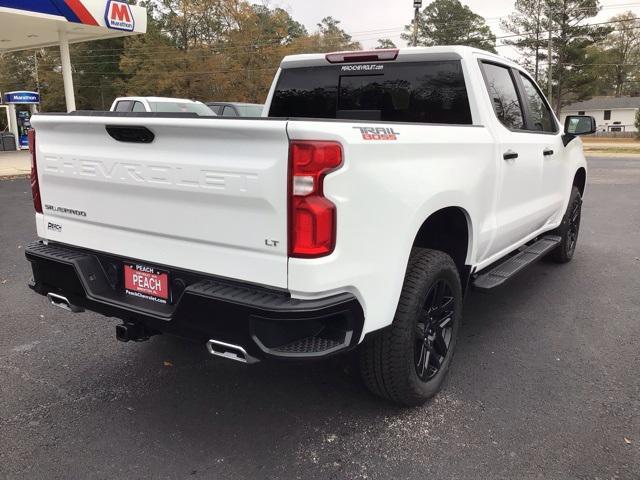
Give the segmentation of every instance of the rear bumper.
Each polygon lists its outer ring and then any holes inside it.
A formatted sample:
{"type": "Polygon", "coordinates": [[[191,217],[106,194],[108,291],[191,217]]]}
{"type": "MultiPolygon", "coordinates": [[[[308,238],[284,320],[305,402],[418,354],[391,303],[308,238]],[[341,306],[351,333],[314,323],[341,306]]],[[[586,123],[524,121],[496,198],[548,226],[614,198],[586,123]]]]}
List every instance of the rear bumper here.
{"type": "Polygon", "coordinates": [[[122,269],[125,263],[144,263],[139,261],[57,244],[34,242],[25,248],[26,257],[31,263],[33,272],[32,289],[42,295],[54,294],[65,298],[74,306],[143,326],[153,333],[167,333],[205,343],[212,339],[217,341],[240,346],[253,358],[304,359],[324,358],[356,347],[361,335],[364,319],[362,307],[353,294],[345,293],[317,300],[295,300],[286,292],[231,281],[163,266],[154,265],[169,272],[172,301],[168,304],[160,304],[125,294],[122,269]]]}

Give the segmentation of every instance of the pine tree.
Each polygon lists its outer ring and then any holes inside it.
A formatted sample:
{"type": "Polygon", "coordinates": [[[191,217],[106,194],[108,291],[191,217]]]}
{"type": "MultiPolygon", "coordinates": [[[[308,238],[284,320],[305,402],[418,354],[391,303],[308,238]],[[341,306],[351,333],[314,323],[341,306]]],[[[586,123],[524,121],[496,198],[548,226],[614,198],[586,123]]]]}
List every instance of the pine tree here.
{"type": "Polygon", "coordinates": [[[516,0],[513,11],[505,20],[501,21],[501,28],[515,36],[503,39],[503,43],[514,47],[522,56],[526,67],[534,73],[534,78],[538,83],[540,74],[540,67],[547,57],[546,52],[548,29],[549,22],[547,15],[548,9],[545,0],[516,0]]]}
{"type": "Polygon", "coordinates": [[[553,74],[555,111],[559,112],[566,98],[571,95],[573,100],[578,100],[591,95],[595,84],[595,73],[593,66],[597,57],[590,54],[590,47],[599,42],[603,41],[612,30],[610,26],[587,25],[584,21],[597,15],[600,9],[599,0],[550,0],[550,9],[552,22],[554,57],[552,61],[554,65],[553,74]]]}
{"type": "MultiPolygon", "coordinates": [[[[483,17],[475,13],[468,7],[464,5],[458,0],[434,0],[421,12],[418,23],[418,44],[423,46],[444,45],[463,45],[470,46],[496,53],[495,46],[496,37],[486,23],[483,17]]],[[[405,27],[406,32],[401,37],[406,41],[412,41],[413,24],[405,27]]]]}

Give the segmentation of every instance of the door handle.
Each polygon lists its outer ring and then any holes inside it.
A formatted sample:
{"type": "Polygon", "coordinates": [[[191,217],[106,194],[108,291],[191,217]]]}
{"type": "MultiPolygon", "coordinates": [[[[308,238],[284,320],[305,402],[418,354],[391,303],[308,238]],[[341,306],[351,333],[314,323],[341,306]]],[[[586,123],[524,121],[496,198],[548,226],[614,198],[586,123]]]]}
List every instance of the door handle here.
{"type": "Polygon", "coordinates": [[[504,161],[505,160],[513,160],[518,158],[518,153],[510,149],[503,154],[504,161]]]}
{"type": "Polygon", "coordinates": [[[543,155],[546,156],[552,156],[554,154],[554,150],[550,149],[551,148],[546,148],[545,150],[544,148],[543,155]]]}

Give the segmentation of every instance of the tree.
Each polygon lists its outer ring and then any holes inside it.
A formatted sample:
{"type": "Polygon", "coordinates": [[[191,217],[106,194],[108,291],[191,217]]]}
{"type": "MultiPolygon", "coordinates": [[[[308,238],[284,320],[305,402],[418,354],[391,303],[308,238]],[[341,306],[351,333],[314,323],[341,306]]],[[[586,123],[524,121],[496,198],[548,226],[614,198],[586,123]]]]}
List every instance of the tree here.
{"type": "Polygon", "coordinates": [[[322,19],[322,20],[318,25],[318,33],[317,31],[319,51],[322,52],[344,50],[358,50],[362,48],[359,42],[354,42],[351,36],[344,31],[340,26],[340,21],[330,16],[322,19]]]}
{"type": "MultiPolygon", "coordinates": [[[[484,18],[474,12],[458,0],[433,0],[421,13],[418,22],[418,44],[423,46],[442,45],[467,45],[496,53],[495,46],[496,37],[485,22],[484,18]]],[[[412,37],[413,25],[405,26],[406,33],[401,36],[406,41],[411,41],[412,37]]]]}
{"type": "Polygon", "coordinates": [[[609,22],[615,22],[614,30],[608,35],[602,43],[603,57],[609,65],[606,65],[602,72],[614,87],[614,94],[621,97],[625,92],[625,88],[628,84],[629,78],[636,75],[638,71],[637,63],[640,59],[640,19],[636,15],[629,11],[611,18],[609,22]]]}
{"type": "Polygon", "coordinates": [[[378,39],[378,46],[376,46],[376,49],[390,49],[397,48],[395,44],[392,40],[388,39],[378,39]]]}
{"type": "Polygon", "coordinates": [[[522,55],[525,66],[533,72],[535,80],[539,81],[540,64],[546,59],[547,34],[549,26],[549,21],[547,15],[548,9],[545,0],[516,0],[513,11],[506,19],[501,21],[501,28],[516,37],[503,39],[504,44],[512,46],[522,55]]]}
{"type": "Polygon", "coordinates": [[[23,90],[34,90],[37,88],[36,81],[34,52],[23,51],[10,53],[0,54],[0,91],[23,90]]]}
{"type": "Polygon", "coordinates": [[[636,136],[636,138],[640,139],[640,109],[637,109],[635,115],[635,120],[634,124],[637,131],[636,136]]]}
{"type": "Polygon", "coordinates": [[[179,49],[184,50],[210,44],[219,40],[221,33],[232,26],[233,17],[239,6],[240,2],[232,0],[150,0],[146,4],[151,19],[157,25],[157,29],[165,33],[179,49]]]}
{"type": "MultiPolygon", "coordinates": [[[[257,5],[247,0],[149,0],[138,2],[149,10],[147,35],[71,45],[71,52],[76,101],[79,109],[107,109],[117,95],[155,95],[210,100],[261,102],[265,100],[274,75],[283,57],[290,54],[359,49],[360,44],[341,28],[340,21],[331,17],[324,18],[312,35],[284,9],[269,7],[267,3],[257,5]]],[[[35,89],[39,84],[44,110],[65,110],[65,102],[58,48],[37,50],[37,63],[33,52],[0,55],[0,90],[35,89]]]]}
{"type": "Polygon", "coordinates": [[[555,111],[559,112],[565,100],[570,96],[572,100],[578,100],[592,95],[596,79],[596,72],[593,67],[596,62],[597,56],[591,54],[590,47],[602,41],[611,31],[612,27],[584,24],[585,20],[596,16],[600,9],[599,0],[550,0],[550,7],[552,24],[554,59],[552,60],[555,66],[553,72],[555,111]]]}
{"type": "Polygon", "coordinates": [[[270,9],[266,6],[262,5],[251,5],[254,11],[262,28],[262,33],[265,37],[277,40],[280,43],[289,44],[295,40],[309,35],[304,25],[294,20],[287,11],[281,8],[270,9]]]}

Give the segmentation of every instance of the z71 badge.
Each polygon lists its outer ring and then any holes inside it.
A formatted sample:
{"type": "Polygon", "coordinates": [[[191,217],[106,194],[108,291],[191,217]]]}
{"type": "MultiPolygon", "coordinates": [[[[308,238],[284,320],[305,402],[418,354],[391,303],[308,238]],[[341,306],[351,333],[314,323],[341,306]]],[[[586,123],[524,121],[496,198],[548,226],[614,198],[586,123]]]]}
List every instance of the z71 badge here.
{"type": "Polygon", "coordinates": [[[397,140],[400,133],[396,132],[393,128],[379,127],[352,127],[361,131],[362,136],[364,140],[383,141],[393,141],[397,140]]]}

